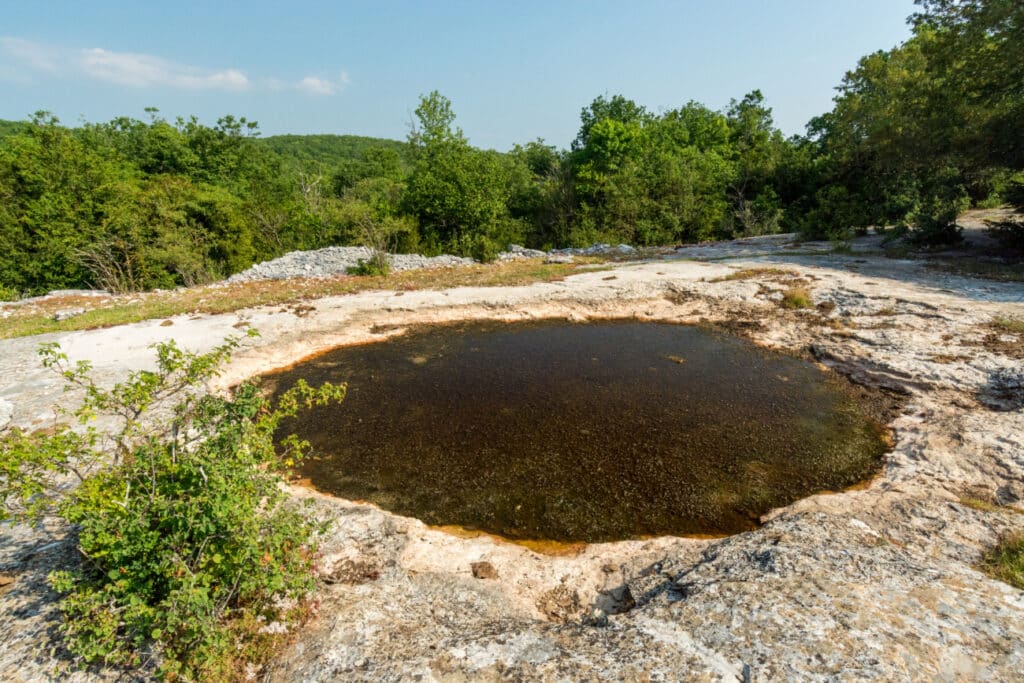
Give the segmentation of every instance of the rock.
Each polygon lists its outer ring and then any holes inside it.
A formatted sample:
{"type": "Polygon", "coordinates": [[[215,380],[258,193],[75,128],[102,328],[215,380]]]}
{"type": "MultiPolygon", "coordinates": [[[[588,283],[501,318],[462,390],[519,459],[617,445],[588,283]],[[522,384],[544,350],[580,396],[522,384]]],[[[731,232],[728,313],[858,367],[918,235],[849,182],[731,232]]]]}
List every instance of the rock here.
{"type": "Polygon", "coordinates": [[[508,261],[520,259],[535,258],[546,257],[546,252],[538,250],[526,248],[520,245],[513,244],[505,251],[499,253],[497,259],[500,261],[508,261]]]}
{"type": "Polygon", "coordinates": [[[319,572],[319,576],[327,584],[339,583],[353,585],[361,584],[377,580],[380,576],[380,571],[378,567],[368,562],[347,558],[331,561],[325,557],[325,564],[328,568],[319,572]]]}
{"type": "Polygon", "coordinates": [[[594,608],[610,615],[618,614],[622,614],[629,611],[635,607],[636,603],[629,587],[626,583],[611,589],[599,592],[594,602],[594,608]]]}
{"type": "Polygon", "coordinates": [[[1001,368],[991,374],[986,384],[978,393],[978,400],[992,410],[1005,411],[1013,411],[1024,407],[1024,370],[1013,368],[1001,368]]]}
{"type": "Polygon", "coordinates": [[[553,253],[548,254],[544,261],[547,264],[569,264],[573,263],[575,259],[572,254],[562,253],[553,253]]]}
{"type": "MultiPolygon", "coordinates": [[[[328,247],[320,250],[291,252],[273,260],[256,264],[246,270],[231,276],[226,282],[230,283],[251,281],[265,279],[284,279],[296,277],[334,277],[348,274],[349,269],[357,267],[360,261],[370,259],[374,252],[366,247],[328,247]]],[[[388,254],[388,260],[392,271],[401,271],[426,268],[435,268],[471,265],[476,262],[472,259],[448,255],[429,257],[413,254],[388,254]]]]}
{"type": "Polygon", "coordinates": [[[584,624],[586,625],[598,627],[604,627],[608,625],[608,615],[601,609],[596,607],[589,611],[584,620],[584,624]]]}
{"type": "MultiPolygon", "coordinates": [[[[851,490],[811,496],[774,511],[756,529],[725,538],[656,538],[594,544],[569,555],[547,555],[484,537],[463,538],[370,505],[324,498],[305,489],[291,495],[315,498],[323,519],[337,522],[324,537],[319,561],[331,581],[317,587],[317,616],[292,633],[269,666],[266,680],[747,680],[1019,680],[1024,667],[1024,593],[979,571],[986,553],[1002,536],[1024,530],[1024,518],[1009,508],[1024,500],[1024,411],[1009,408],[1024,390],[1019,359],[976,343],[994,317],[1020,317],[1024,284],[965,279],[930,269],[926,260],[898,260],[864,254],[861,273],[849,272],[853,260],[812,254],[832,248],[828,243],[800,247],[802,256],[778,254],[787,267],[811,276],[815,302],[833,301],[832,325],[775,314],[775,307],[755,294],[765,278],[715,281],[736,269],[764,267],[760,257],[792,250],[783,235],[688,248],[677,259],[627,266],[615,282],[591,276],[567,279],[563,285],[418,292],[397,300],[409,308],[381,307],[390,295],[370,293],[337,298],[300,319],[255,309],[243,315],[264,332],[255,350],[222,379],[228,385],[340,342],[373,341],[375,327],[481,318],[630,318],[639,310],[666,322],[719,322],[764,345],[802,353],[812,345],[821,364],[873,386],[904,387],[908,403],[892,420],[892,446],[874,480],[851,490]],[[613,617],[595,604],[599,592],[626,583],[636,606],[613,617]],[[497,580],[470,580],[466,569],[484,557],[501,573],[497,580]],[[950,364],[934,360],[937,351],[966,360],[950,364]],[[728,265],[713,261],[718,256],[737,258],[728,265]],[[991,505],[961,504],[971,497],[991,505]]],[[[64,663],[59,654],[57,597],[45,582],[49,571],[80,566],[73,541],[42,553],[55,529],[5,525],[0,550],[0,573],[18,577],[10,591],[0,593],[0,618],[6,638],[0,652],[0,680],[50,680],[64,663]]],[[[38,363],[36,338],[0,339],[0,395],[17,406],[16,417],[50,414],[50,406],[74,400],[38,363]]],[[[167,334],[154,323],[59,335],[70,356],[94,361],[105,382],[119,381],[152,355],[146,347],[167,334]]],[[[237,314],[176,319],[174,334],[203,351],[232,330],[237,314]]],[[[114,672],[107,678],[91,670],[73,673],[76,681],[145,678],[145,672],[114,672]]]]}
{"type": "Polygon", "coordinates": [[[11,421],[13,416],[13,405],[5,399],[0,398],[0,430],[4,429],[11,421]]]}
{"type": "Polygon", "coordinates": [[[53,320],[57,321],[61,321],[69,319],[85,313],[87,309],[83,308],[73,308],[71,309],[64,309],[56,311],[53,316],[53,320]]]}
{"type": "Polygon", "coordinates": [[[496,569],[490,562],[485,561],[471,562],[471,570],[474,577],[478,579],[497,579],[499,575],[496,569]]]}
{"type": "Polygon", "coordinates": [[[95,297],[111,296],[110,292],[103,290],[68,289],[67,289],[63,290],[52,290],[42,297],[37,297],[37,299],[76,296],[97,296],[95,297]]]}
{"type": "Polygon", "coordinates": [[[574,618],[580,610],[580,602],[578,593],[568,585],[564,578],[561,584],[543,593],[537,601],[536,606],[550,621],[565,622],[574,618]]]}

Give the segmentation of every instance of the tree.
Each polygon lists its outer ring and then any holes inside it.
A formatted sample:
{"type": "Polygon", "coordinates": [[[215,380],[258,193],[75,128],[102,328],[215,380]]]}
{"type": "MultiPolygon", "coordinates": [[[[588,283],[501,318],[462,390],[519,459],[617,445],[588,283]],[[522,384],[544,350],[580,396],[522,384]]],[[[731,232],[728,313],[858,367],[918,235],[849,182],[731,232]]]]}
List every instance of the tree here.
{"type": "Polygon", "coordinates": [[[455,117],[449,100],[435,91],[422,98],[416,113],[418,124],[413,123],[409,136],[413,166],[405,196],[405,208],[418,220],[425,248],[435,251],[445,250],[486,259],[491,258],[511,241],[521,237],[521,228],[509,214],[508,205],[510,198],[510,166],[501,154],[473,149],[459,129],[453,127],[455,117]]]}

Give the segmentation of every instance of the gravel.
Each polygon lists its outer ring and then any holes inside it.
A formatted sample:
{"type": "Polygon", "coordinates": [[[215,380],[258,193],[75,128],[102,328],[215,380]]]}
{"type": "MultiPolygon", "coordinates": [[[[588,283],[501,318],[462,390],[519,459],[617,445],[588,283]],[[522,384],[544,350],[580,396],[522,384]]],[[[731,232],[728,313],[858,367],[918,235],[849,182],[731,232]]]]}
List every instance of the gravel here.
{"type": "MultiPolygon", "coordinates": [[[[263,262],[227,278],[228,283],[301,277],[329,277],[347,274],[350,268],[357,267],[360,261],[369,259],[373,253],[366,247],[340,247],[336,246],[312,251],[295,251],[273,260],[263,262]]],[[[546,257],[551,262],[570,262],[573,255],[601,255],[626,256],[636,254],[636,249],[628,245],[595,244],[591,247],[555,250],[548,252],[512,245],[498,255],[497,261],[506,262],[521,259],[546,257]]],[[[473,259],[445,254],[432,257],[413,254],[389,254],[388,258],[393,271],[464,266],[476,263],[473,259]]]]}
{"type": "MultiPolygon", "coordinates": [[[[323,249],[312,251],[295,251],[273,260],[260,263],[227,279],[229,283],[271,279],[283,279],[297,277],[328,277],[347,274],[349,268],[358,267],[360,260],[368,260],[372,254],[371,248],[363,247],[328,247],[323,249]]],[[[448,255],[429,257],[412,254],[391,254],[389,258],[392,271],[401,271],[428,268],[443,268],[475,264],[472,259],[448,255]]]]}

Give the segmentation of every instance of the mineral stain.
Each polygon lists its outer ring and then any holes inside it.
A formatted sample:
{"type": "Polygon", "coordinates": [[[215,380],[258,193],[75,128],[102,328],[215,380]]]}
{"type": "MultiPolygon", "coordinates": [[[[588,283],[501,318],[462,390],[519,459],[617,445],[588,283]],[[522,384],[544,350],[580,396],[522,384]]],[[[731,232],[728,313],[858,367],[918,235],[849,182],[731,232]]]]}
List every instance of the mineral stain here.
{"type": "Polygon", "coordinates": [[[768,351],[737,338],[695,327],[665,324],[608,322],[581,324],[553,322],[521,324],[479,323],[424,327],[380,343],[341,348],[267,377],[272,389],[283,390],[299,379],[349,383],[343,404],[311,410],[281,428],[311,441],[314,454],[300,471],[319,490],[347,498],[369,500],[387,509],[437,525],[459,525],[513,538],[592,542],[662,534],[726,534],[754,528],[759,514],[817,491],[847,487],[873,473],[886,449],[882,426],[863,412],[861,402],[841,380],[800,359],[768,351]]]}

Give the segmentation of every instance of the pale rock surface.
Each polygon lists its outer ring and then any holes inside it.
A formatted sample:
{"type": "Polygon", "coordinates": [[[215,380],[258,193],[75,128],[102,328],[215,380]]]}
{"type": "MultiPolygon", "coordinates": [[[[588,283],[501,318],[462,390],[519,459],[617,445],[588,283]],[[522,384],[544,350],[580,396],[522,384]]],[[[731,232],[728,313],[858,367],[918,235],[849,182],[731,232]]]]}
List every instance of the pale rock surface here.
{"type": "MultiPolygon", "coordinates": [[[[861,489],[809,497],[768,514],[758,530],[721,539],[663,537],[566,548],[547,554],[487,536],[452,533],[363,504],[333,499],[299,487],[291,490],[334,524],[324,539],[319,615],[299,633],[269,671],[270,680],[635,680],[752,681],[807,680],[1016,681],[1024,669],[1024,594],[978,571],[984,553],[1004,534],[1024,531],[1024,412],[1017,340],[990,345],[988,324],[996,317],[1024,317],[1024,285],[961,278],[929,269],[919,261],[885,259],[855,245],[853,256],[792,250],[783,239],[772,238],[683,250],[672,259],[614,265],[612,271],[582,272],[563,281],[516,287],[368,293],[320,299],[305,318],[271,307],[190,319],[181,315],[170,328],[156,320],[116,328],[0,341],[0,398],[12,404],[14,424],[42,426],[55,402],[71,403],[56,377],[39,368],[35,350],[41,341],[59,341],[72,360],[91,360],[106,383],[152,363],[149,344],[174,337],[189,350],[207,350],[245,321],[263,333],[232,364],[218,386],[292,363],[328,347],[385,338],[411,324],[485,318],[513,321],[557,317],[573,320],[607,317],[723,325],[765,346],[805,353],[865,384],[900,392],[906,402],[892,424],[894,442],[879,474],[861,489]],[[798,277],[819,308],[785,312],[772,299],[798,277]],[[759,267],[793,272],[726,280],[728,274],[759,267]],[[473,563],[488,562],[497,578],[474,578],[473,563]]],[[[51,630],[57,619],[43,578],[48,570],[75,560],[62,530],[15,527],[0,531],[0,573],[17,578],[0,596],[0,679],[47,680],[64,664],[51,630]]],[[[99,680],[112,672],[75,673],[78,680],[99,680]]]]}

